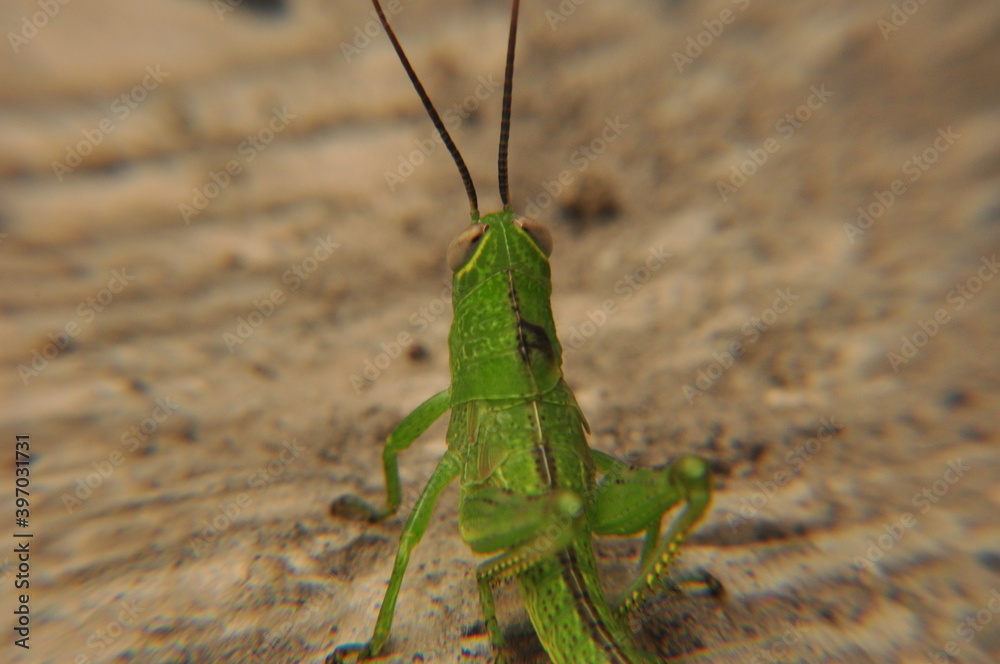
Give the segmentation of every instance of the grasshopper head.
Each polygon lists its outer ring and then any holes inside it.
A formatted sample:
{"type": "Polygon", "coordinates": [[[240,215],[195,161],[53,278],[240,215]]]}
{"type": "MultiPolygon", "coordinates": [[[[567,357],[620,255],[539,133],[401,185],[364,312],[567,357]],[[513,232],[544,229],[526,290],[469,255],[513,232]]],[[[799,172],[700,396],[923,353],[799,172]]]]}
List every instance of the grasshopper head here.
{"type": "Polygon", "coordinates": [[[505,210],[486,215],[461,232],[452,242],[448,249],[447,256],[448,265],[454,274],[454,296],[456,304],[485,280],[502,272],[514,271],[537,280],[547,286],[550,280],[549,256],[552,250],[552,237],[547,228],[538,222],[521,217],[516,217],[512,211],[505,210]]]}

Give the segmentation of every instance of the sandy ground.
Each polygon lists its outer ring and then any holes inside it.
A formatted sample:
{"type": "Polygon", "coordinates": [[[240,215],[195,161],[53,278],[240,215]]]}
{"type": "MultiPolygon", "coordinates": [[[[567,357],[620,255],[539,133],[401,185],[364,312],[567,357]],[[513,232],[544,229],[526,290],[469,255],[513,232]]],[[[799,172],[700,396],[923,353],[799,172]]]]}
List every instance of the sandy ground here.
{"type": "MultiPolygon", "coordinates": [[[[523,3],[510,157],[513,199],[554,231],[554,309],[566,353],[566,374],[594,429],[593,446],[646,466],[692,452],[710,460],[718,487],[713,510],[685,549],[678,570],[708,569],[727,586],[725,600],[656,598],[632,623],[648,649],[677,662],[993,662],[1000,659],[1000,454],[997,450],[1000,214],[1000,7],[994,2],[692,2],[550,0],[523,3]]],[[[93,0],[60,4],[7,0],[0,9],[5,42],[0,63],[0,430],[4,439],[3,662],[320,662],[333,644],[369,637],[404,516],[373,527],[337,520],[328,514],[330,500],[349,491],[381,501],[380,441],[408,410],[447,385],[448,276],[444,248],[466,222],[465,194],[385,39],[377,34],[367,2],[292,1],[285,13],[268,14],[209,0],[93,0]],[[13,534],[30,532],[30,651],[12,645],[18,564],[13,534]],[[17,434],[30,436],[30,520],[25,529],[13,521],[17,434]]],[[[508,4],[496,1],[402,0],[394,20],[418,70],[451,125],[479,186],[482,210],[497,208],[495,158],[508,4]]],[[[476,560],[456,532],[457,491],[446,491],[404,584],[386,662],[488,662],[474,580],[476,560]]],[[[407,509],[445,447],[440,424],[401,458],[407,509]]],[[[519,662],[544,662],[513,592],[506,588],[500,608],[519,662]]],[[[623,589],[638,553],[637,541],[598,543],[602,575],[611,591],[623,589]]]]}

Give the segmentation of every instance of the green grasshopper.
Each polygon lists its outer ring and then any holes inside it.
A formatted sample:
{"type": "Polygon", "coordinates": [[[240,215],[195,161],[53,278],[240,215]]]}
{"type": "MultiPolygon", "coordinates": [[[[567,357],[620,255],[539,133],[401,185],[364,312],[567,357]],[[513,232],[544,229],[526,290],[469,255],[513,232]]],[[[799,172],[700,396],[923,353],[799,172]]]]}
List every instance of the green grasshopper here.
{"type": "Polygon", "coordinates": [[[464,541],[478,554],[499,554],[479,566],[476,575],[485,626],[498,663],[511,661],[495,612],[492,585],[505,579],[516,578],[534,630],[552,661],[558,664],[634,664],[655,661],[638,649],[626,619],[646,592],[661,582],[677,589],[665,574],[681,543],[705,513],[711,500],[711,478],[706,461],[688,455],[663,468],[632,468],[609,455],[589,448],[585,436],[590,429],[564,377],[550,300],[551,235],[540,223],[515,216],[509,201],[507,162],[513,65],[519,1],[514,0],[508,41],[498,168],[503,210],[480,217],[475,190],[468,170],[387,21],[378,0],[373,0],[378,16],[420,98],[460,171],[470,202],[472,224],[453,240],[446,257],[453,274],[454,319],[449,336],[451,386],[414,409],[387,438],[383,457],[388,506],[379,511],[353,495],[342,496],[333,504],[333,514],[376,523],[395,514],[402,502],[397,457],[449,409],[448,448],[424,488],[403,528],[393,569],[370,642],[341,645],[326,660],[339,663],[352,652],[360,662],[381,654],[388,640],[398,594],[412,550],[419,543],[443,488],[461,475],[459,530],[464,541]],[[609,604],[600,585],[591,535],[627,536],[645,532],[639,575],[616,608],[609,604]],[[684,508],[661,539],[661,523],[665,513],[683,502],[684,508]]]}

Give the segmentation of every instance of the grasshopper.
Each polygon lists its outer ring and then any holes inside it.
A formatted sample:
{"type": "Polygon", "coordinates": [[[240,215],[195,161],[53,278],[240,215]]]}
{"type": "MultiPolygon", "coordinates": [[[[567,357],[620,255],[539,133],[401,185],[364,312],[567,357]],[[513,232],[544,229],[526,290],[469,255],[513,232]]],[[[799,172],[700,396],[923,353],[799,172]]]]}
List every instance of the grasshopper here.
{"type": "Polygon", "coordinates": [[[450,409],[448,448],[426,484],[403,528],[392,572],[370,642],[338,646],[326,661],[340,664],[356,652],[358,662],[380,655],[387,643],[399,591],[412,550],[420,541],[442,490],[461,475],[459,529],[463,540],[478,554],[498,554],[477,567],[476,577],[485,626],[498,664],[511,661],[494,609],[493,584],[515,578],[531,621],[544,649],[556,664],[636,664],[656,661],[639,650],[626,619],[648,590],[661,583],[678,588],[665,574],[681,543],[710,506],[711,478],[706,461],[687,455],[662,468],[634,468],[587,445],[588,424],[562,374],[561,353],[550,304],[552,235],[540,223],[516,216],[509,202],[507,163],[513,66],[519,1],[513,0],[505,73],[498,168],[502,210],[481,217],[470,173],[387,21],[378,0],[373,0],[376,12],[420,98],[460,171],[470,202],[472,224],[456,237],[446,253],[453,276],[453,320],[449,337],[451,385],[413,410],[389,436],[382,453],[388,505],[380,510],[349,494],[333,503],[333,514],[376,523],[395,514],[402,502],[397,456],[450,409]],[[638,575],[617,606],[610,605],[600,584],[592,542],[592,535],[630,536],[645,533],[638,575]],[[666,512],[682,503],[682,509],[661,539],[661,523],[666,512]]]}

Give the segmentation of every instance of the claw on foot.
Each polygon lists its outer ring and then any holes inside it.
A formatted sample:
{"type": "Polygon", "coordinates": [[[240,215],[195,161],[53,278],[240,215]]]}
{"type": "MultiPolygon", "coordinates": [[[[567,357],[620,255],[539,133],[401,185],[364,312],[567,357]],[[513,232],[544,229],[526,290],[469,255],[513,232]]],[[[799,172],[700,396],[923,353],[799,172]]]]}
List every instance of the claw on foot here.
{"type": "Polygon", "coordinates": [[[357,653],[357,657],[354,660],[355,664],[363,662],[370,656],[369,649],[369,643],[352,643],[337,647],[325,660],[325,664],[347,664],[348,660],[343,657],[353,653],[357,653]]]}
{"type": "Polygon", "coordinates": [[[331,505],[330,511],[333,516],[347,519],[355,521],[362,521],[372,523],[378,521],[382,515],[366,502],[354,495],[349,494],[338,497],[331,505]]]}

